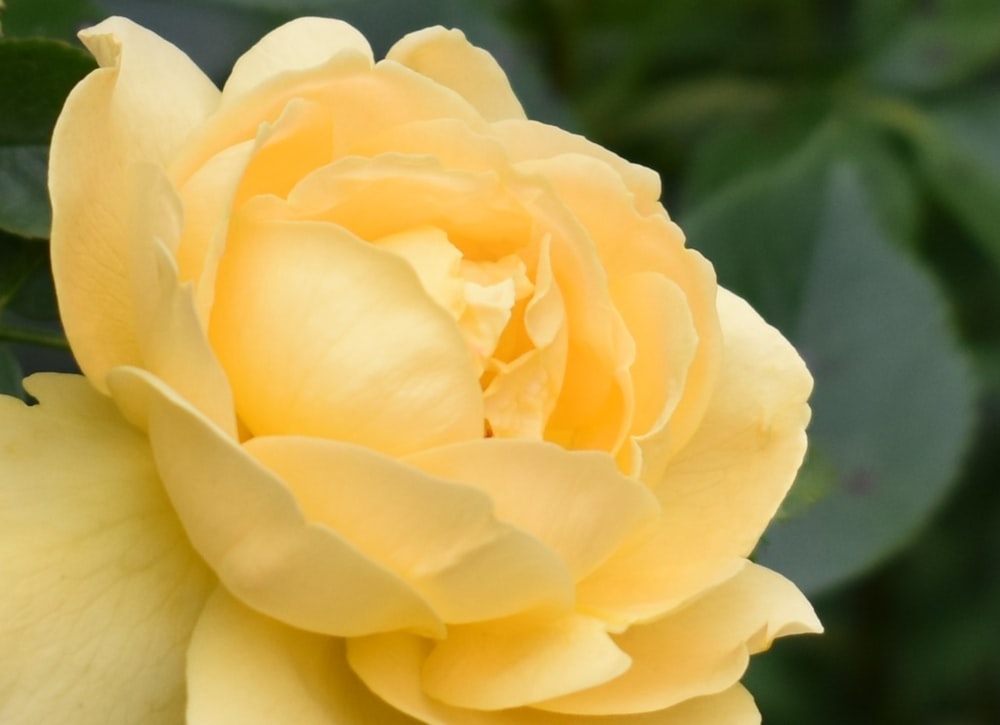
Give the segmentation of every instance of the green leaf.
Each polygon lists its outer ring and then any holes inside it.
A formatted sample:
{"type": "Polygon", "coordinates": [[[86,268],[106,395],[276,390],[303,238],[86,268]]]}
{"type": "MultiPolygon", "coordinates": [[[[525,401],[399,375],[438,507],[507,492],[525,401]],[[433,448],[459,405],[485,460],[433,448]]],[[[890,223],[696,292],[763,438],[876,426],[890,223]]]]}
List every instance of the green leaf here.
{"type": "Polygon", "coordinates": [[[710,197],[691,214],[682,216],[682,226],[692,245],[702,250],[715,266],[720,280],[747,298],[768,321],[786,331],[796,320],[806,280],[802,272],[807,267],[812,250],[808,241],[816,230],[823,200],[819,191],[823,183],[830,142],[828,132],[818,133],[793,156],[777,165],[773,164],[746,173],[710,197]]]}
{"type": "Polygon", "coordinates": [[[984,252],[1000,267],[1000,142],[1000,95],[996,92],[963,99],[934,109],[927,114],[921,132],[912,136],[917,145],[920,172],[931,190],[965,227],[984,252]]]}
{"type": "Polygon", "coordinates": [[[821,494],[812,506],[797,506],[772,524],[757,552],[758,560],[788,575],[810,594],[846,581],[894,553],[914,535],[946,493],[957,472],[971,427],[973,391],[969,369],[958,351],[936,287],[884,230],[862,168],[841,135],[826,133],[815,138],[798,154],[778,167],[762,170],[709,201],[684,224],[693,245],[704,249],[717,266],[720,282],[744,296],[795,343],[814,374],[813,421],[810,428],[811,464],[804,468],[802,483],[821,494]]]}
{"type": "Polygon", "coordinates": [[[19,363],[8,345],[0,344],[0,395],[10,395],[24,399],[24,394],[22,383],[23,375],[19,363]]]}
{"type": "Polygon", "coordinates": [[[3,34],[8,37],[24,37],[41,36],[66,40],[72,40],[81,28],[96,23],[108,14],[99,9],[95,3],[88,0],[7,0],[7,7],[3,14],[3,34]]]}
{"type": "Polygon", "coordinates": [[[943,0],[933,3],[920,3],[909,12],[908,18],[871,62],[868,69],[868,77],[877,84],[898,90],[923,92],[948,88],[968,79],[983,70],[1000,57],[1000,5],[994,0],[943,0]]]}
{"type": "Polygon", "coordinates": [[[55,121],[70,90],[85,75],[97,66],[89,54],[60,41],[41,39],[18,39],[0,38],[0,145],[45,145],[49,142],[55,121]]]}
{"type": "Polygon", "coordinates": [[[44,239],[48,237],[51,224],[51,213],[46,182],[47,178],[48,148],[44,146],[25,145],[21,146],[0,146],[0,229],[25,237],[44,239]]]}
{"type": "Polygon", "coordinates": [[[45,40],[22,40],[2,39],[0,43],[0,230],[24,237],[43,238],[48,237],[51,218],[46,181],[48,158],[48,145],[56,118],[68,93],[75,83],[96,65],[88,55],[61,42],[45,40]]]}

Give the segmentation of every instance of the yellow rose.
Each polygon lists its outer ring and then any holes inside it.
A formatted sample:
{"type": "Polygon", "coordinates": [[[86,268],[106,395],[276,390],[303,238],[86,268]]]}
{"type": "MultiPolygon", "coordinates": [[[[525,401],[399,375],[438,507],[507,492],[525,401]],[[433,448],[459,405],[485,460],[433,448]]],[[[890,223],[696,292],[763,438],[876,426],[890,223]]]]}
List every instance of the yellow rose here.
{"type": "Polygon", "coordinates": [[[306,18],[274,30],[239,60],[221,94],[177,48],[125,19],[113,18],[80,34],[102,66],[71,92],[51,144],[52,261],[66,331],[85,376],[38,376],[25,383],[40,405],[0,400],[0,721],[15,723],[178,723],[313,723],[560,724],[568,722],[706,724],[759,722],[754,702],[739,683],[749,657],[783,634],[821,630],[811,608],[793,584],[746,559],[791,484],[804,452],[811,378],[791,346],[737,297],[716,287],[712,266],[690,249],[659,203],[658,177],[573,134],[527,120],[499,65],[457,31],[432,28],[404,37],[378,64],[360,33],[339,21],[306,18]]]}

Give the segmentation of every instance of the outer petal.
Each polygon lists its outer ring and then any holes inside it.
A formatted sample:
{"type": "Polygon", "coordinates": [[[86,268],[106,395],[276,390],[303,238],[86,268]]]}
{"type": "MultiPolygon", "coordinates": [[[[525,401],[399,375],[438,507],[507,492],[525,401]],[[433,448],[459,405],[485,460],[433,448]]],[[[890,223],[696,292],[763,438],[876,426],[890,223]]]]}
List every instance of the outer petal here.
{"type": "Polygon", "coordinates": [[[536,705],[542,708],[570,714],[589,715],[649,712],[673,706],[690,699],[723,691],[737,683],[745,671],[751,654],[769,647],[774,638],[783,635],[823,631],[809,603],[793,584],[773,571],[751,564],[739,574],[681,610],[648,625],[634,627],[615,637],[616,643],[632,657],[633,665],[626,674],[604,685],[536,705]]]}
{"type": "Polygon", "coordinates": [[[7,397],[0,398],[0,705],[0,721],[7,723],[71,723],[83,725],[175,724],[182,716],[184,704],[184,659],[187,640],[215,579],[190,547],[158,479],[146,440],[122,419],[111,402],[96,393],[81,376],[37,375],[25,381],[25,388],[41,402],[33,408],[7,397]]]}
{"type": "Polygon", "coordinates": [[[412,455],[409,460],[427,471],[485,491],[496,507],[498,517],[537,537],[559,555],[576,577],[583,577],[608,557],[622,542],[655,519],[659,509],[655,499],[643,485],[620,474],[610,456],[596,452],[569,452],[554,445],[541,442],[498,439],[485,439],[448,446],[412,455]]]}
{"type": "Polygon", "coordinates": [[[416,637],[405,635],[389,635],[348,641],[348,661],[369,688],[393,706],[430,725],[578,725],[582,722],[589,722],[593,725],[758,725],[760,718],[751,696],[739,685],[718,694],[694,699],[663,711],[641,714],[599,717],[583,720],[577,716],[546,712],[531,708],[524,708],[487,712],[449,706],[431,698],[422,690],[421,669],[434,644],[416,637]]]}
{"type": "Polygon", "coordinates": [[[138,340],[142,367],[165,382],[233,438],[238,434],[232,392],[225,373],[209,344],[207,334],[198,315],[194,286],[180,283],[178,269],[173,253],[180,241],[182,212],[180,201],[161,168],[147,164],[136,165],[138,183],[143,192],[136,204],[135,224],[132,236],[132,259],[131,272],[138,340]]]}
{"type": "Polygon", "coordinates": [[[449,628],[448,637],[435,646],[422,667],[423,686],[429,696],[451,705],[482,710],[497,710],[531,704],[543,699],[604,683],[620,675],[630,667],[630,658],[619,649],[608,635],[603,622],[584,616],[572,616],[522,629],[503,624],[449,628]]]}
{"type": "MultiPolygon", "coordinates": [[[[660,273],[678,288],[689,311],[697,342],[693,356],[682,349],[672,350],[678,370],[658,373],[661,378],[677,378],[679,372],[683,380],[679,398],[670,402],[672,409],[665,425],[655,427],[640,442],[644,459],[642,478],[647,482],[658,480],[669,457],[687,442],[699,425],[714,386],[721,349],[716,306],[716,283],[713,269],[698,253],[685,247],[683,233],[661,210],[645,216],[637,207],[639,199],[612,167],[584,153],[565,153],[558,156],[518,164],[523,171],[543,174],[593,242],[601,265],[614,291],[638,274],[660,273]]],[[[657,344],[640,333],[635,342],[640,345],[657,344]]],[[[683,331],[677,346],[683,349],[683,331]]],[[[641,332],[641,326],[635,326],[633,332],[641,332]]],[[[638,362],[643,365],[644,352],[638,362]]]]}
{"type": "Polygon", "coordinates": [[[334,635],[356,635],[405,628],[438,635],[444,628],[426,603],[409,585],[324,526],[307,522],[288,487],[185,401],[146,372],[130,368],[118,368],[109,375],[109,384],[118,406],[128,410],[130,419],[146,422],[156,464],[172,502],[195,548],[203,555],[232,594],[255,609],[297,627],[334,635]]]}
{"type": "Polygon", "coordinates": [[[511,119],[494,123],[492,127],[493,135],[502,142],[515,162],[545,159],[564,154],[583,154],[597,159],[619,174],[636,198],[639,209],[645,213],[663,210],[658,203],[661,191],[661,182],[659,174],[652,170],[630,162],[580,135],[570,133],[558,127],[535,121],[511,119]]]}
{"type": "Polygon", "coordinates": [[[309,633],[289,627],[246,608],[220,588],[210,600],[197,625],[188,654],[189,701],[186,721],[190,725],[271,725],[280,724],[309,725],[405,725],[416,722],[374,696],[347,667],[343,640],[309,633]]]}
{"type": "Polygon", "coordinates": [[[566,610],[572,606],[573,582],[563,563],[537,539],[496,519],[490,497],[471,487],[438,478],[368,449],[337,441],[296,437],[253,438],[244,447],[289,484],[309,520],[327,525],[358,548],[411,583],[447,623],[494,619],[533,609],[566,610]]]}
{"type": "Polygon", "coordinates": [[[463,33],[457,29],[447,30],[439,26],[424,29],[405,36],[392,47],[387,55],[387,60],[398,62],[454,90],[476,107],[486,120],[525,119],[525,114],[511,87],[505,74],[494,58],[486,51],[470,44],[463,33]]]}
{"type": "Polygon", "coordinates": [[[395,255],[362,242],[342,228],[319,222],[248,222],[239,226],[221,264],[210,330],[212,342],[232,382],[239,416],[255,435],[300,434],[354,442],[393,454],[404,454],[430,446],[481,436],[484,419],[482,397],[472,356],[453,318],[428,297],[411,266],[395,255]]]}
{"type": "Polygon", "coordinates": [[[373,63],[372,51],[367,41],[361,33],[347,23],[336,19],[309,17],[294,20],[279,27],[266,35],[238,59],[223,89],[224,102],[229,103],[235,98],[284,73],[311,69],[323,65],[339,53],[348,52],[365,56],[373,63]]]}
{"type": "Polygon", "coordinates": [[[656,489],[664,506],[664,524],[657,545],[684,556],[702,559],[748,555],[775,513],[793,481],[806,449],[805,429],[811,413],[807,403],[813,380],[792,345],[776,330],[768,325],[740,298],[720,288],[718,303],[724,343],[723,360],[718,382],[697,432],[671,463],[656,489]]]}
{"type": "Polygon", "coordinates": [[[182,52],[154,34],[122,18],[112,18],[80,34],[103,67],[85,78],[71,93],[55,127],[52,143],[49,182],[53,206],[52,245],[53,268],[63,321],[77,360],[94,385],[105,391],[104,375],[113,365],[134,363],[137,359],[136,341],[129,274],[129,229],[132,219],[131,166],[138,161],[166,165],[187,136],[209,116],[218,104],[218,91],[182,52]]]}

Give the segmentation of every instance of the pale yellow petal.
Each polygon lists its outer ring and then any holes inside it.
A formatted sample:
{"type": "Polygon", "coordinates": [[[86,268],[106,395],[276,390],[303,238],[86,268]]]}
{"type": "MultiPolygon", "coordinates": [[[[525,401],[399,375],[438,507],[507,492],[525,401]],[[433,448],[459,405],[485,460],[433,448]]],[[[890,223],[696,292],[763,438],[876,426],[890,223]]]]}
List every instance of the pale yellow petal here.
{"type": "Polygon", "coordinates": [[[484,710],[497,710],[523,706],[556,696],[601,684],[618,677],[629,668],[631,660],[614,644],[601,621],[578,615],[545,623],[541,626],[522,629],[503,626],[470,626],[449,628],[448,637],[436,644],[425,661],[422,670],[423,688],[429,696],[452,706],[484,710]]]}
{"type": "Polygon", "coordinates": [[[210,600],[196,627],[188,654],[188,725],[405,725],[417,723],[375,696],[360,682],[347,665],[343,640],[297,630],[250,610],[220,588],[210,600]]]}
{"type": "Polygon", "coordinates": [[[138,356],[129,273],[133,164],[142,161],[166,166],[188,135],[216,109],[219,93],[212,84],[182,52],[154,34],[122,18],[112,18],[80,34],[103,68],[90,74],[71,93],[55,126],[50,156],[49,185],[53,205],[52,246],[53,269],[63,323],[79,364],[96,388],[105,390],[104,374],[114,365],[136,363],[138,356]]]}
{"type": "Polygon", "coordinates": [[[413,228],[432,227],[440,229],[470,259],[496,259],[516,252],[530,242],[533,222],[523,203],[504,178],[495,172],[447,169],[433,156],[412,156],[388,152],[372,158],[352,157],[341,158],[302,179],[289,196],[288,202],[266,197],[250,200],[247,212],[263,216],[285,215],[289,218],[313,219],[333,222],[370,241],[413,228]],[[386,199],[392,199],[392,214],[386,214],[386,199]]]}
{"type": "Polygon", "coordinates": [[[499,618],[530,610],[565,611],[573,605],[573,582],[561,561],[537,539],[497,520],[488,495],[462,483],[452,483],[373,451],[338,441],[292,437],[253,438],[245,446],[256,458],[287,482],[308,520],[328,526],[360,550],[410,583],[448,624],[499,618]]]}
{"type": "Polygon", "coordinates": [[[109,375],[109,385],[118,405],[129,408],[131,418],[145,420],[157,468],[191,542],[233,594],[254,609],[297,627],[338,636],[356,635],[402,628],[429,633],[441,633],[442,625],[426,603],[409,584],[368,557],[327,527],[307,521],[290,490],[279,478],[255,461],[241,446],[147,372],[119,367],[109,375]]]}
{"type": "MultiPolygon", "coordinates": [[[[348,640],[348,660],[352,668],[372,691],[398,709],[429,725],[580,725],[581,717],[541,711],[529,707],[489,712],[449,706],[428,696],[422,687],[421,670],[426,659],[433,647],[433,643],[411,635],[395,634],[348,640]]],[[[752,698],[740,685],[724,692],[688,701],[667,710],[643,714],[600,717],[592,720],[595,725],[758,725],[760,718],[752,698]]]]}
{"type": "Polygon", "coordinates": [[[339,158],[350,154],[350,150],[369,135],[375,135],[395,126],[423,120],[457,119],[474,127],[486,127],[479,113],[462,97],[432,80],[397,63],[381,63],[372,68],[369,57],[353,52],[341,52],[317,67],[283,73],[236,97],[205,123],[180,154],[171,169],[173,178],[180,183],[196,171],[203,161],[238,143],[255,138],[262,123],[273,123],[282,115],[290,102],[296,99],[330,110],[332,117],[333,158],[339,158]]]}
{"type": "Polygon", "coordinates": [[[794,479],[806,449],[805,429],[811,413],[807,402],[813,381],[797,352],[779,332],[765,323],[745,301],[722,289],[717,299],[724,343],[722,367],[706,413],[694,436],[672,461],[655,488],[664,506],[664,534],[659,543],[668,550],[690,551],[700,558],[747,556],[774,515],[794,479]]]}
{"type": "Polygon", "coordinates": [[[631,275],[660,273],[682,292],[696,334],[697,346],[685,372],[681,398],[675,402],[667,424],[643,440],[644,466],[642,478],[649,483],[660,478],[666,461],[688,441],[700,423],[714,385],[721,351],[721,344],[716,307],[716,281],[711,265],[696,252],[685,248],[683,234],[660,208],[659,213],[643,214],[637,206],[638,197],[612,167],[584,153],[565,153],[561,155],[518,163],[524,172],[543,174],[564,207],[572,212],[575,223],[582,226],[613,289],[625,284],[631,275]]]}
{"type": "Polygon", "coordinates": [[[655,534],[638,545],[624,547],[578,585],[577,591],[580,610],[600,617],[620,630],[639,622],[648,622],[678,608],[701,594],[733,577],[744,568],[746,561],[737,557],[710,559],[700,558],[689,550],[670,549],[662,542],[663,532],[669,524],[660,519],[655,534]]]}
{"type": "Polygon", "coordinates": [[[553,276],[551,260],[551,245],[546,240],[540,246],[531,298],[525,304],[520,326],[516,318],[506,327],[494,354],[510,362],[496,363],[497,371],[484,392],[485,414],[494,434],[503,437],[542,440],[562,390],[568,349],[567,313],[563,296],[553,276]]]}
{"type": "Polygon", "coordinates": [[[344,21],[328,18],[306,17],[292,20],[267,34],[237,60],[223,90],[223,102],[228,105],[233,99],[249,92],[268,81],[290,72],[307,70],[321,66],[337,55],[343,53],[351,53],[365,57],[373,64],[372,51],[365,37],[356,29],[344,21]]]}
{"type": "MultiPolygon", "coordinates": [[[[519,190],[535,221],[537,238],[549,240],[552,275],[564,301],[568,339],[567,358],[559,398],[545,430],[545,438],[572,449],[592,449],[616,452],[624,442],[630,428],[634,400],[629,372],[634,356],[634,345],[619,314],[613,308],[608,288],[608,278],[592,239],[571,211],[546,183],[540,181],[542,188],[528,186],[519,190]]],[[[542,254],[546,245],[539,244],[536,251],[542,254]]]]}
{"type": "Polygon", "coordinates": [[[553,444],[495,438],[462,443],[415,454],[407,459],[430,473],[478,488],[488,494],[500,519],[532,534],[556,552],[577,579],[585,576],[609,556],[622,542],[653,521],[659,512],[655,498],[644,485],[619,473],[611,455],[594,452],[569,452],[553,444]]]}
{"type": "Polygon", "coordinates": [[[145,438],[125,422],[109,400],[97,394],[82,376],[36,375],[25,381],[26,390],[41,402],[31,408],[9,397],[0,397],[0,701],[0,722],[15,724],[70,723],[77,725],[175,725],[184,715],[184,652],[194,624],[215,581],[188,542],[159,480],[145,438]]]}
{"type": "Polygon", "coordinates": [[[181,284],[173,252],[180,242],[182,219],[181,202],[161,168],[148,164],[139,164],[136,177],[142,192],[135,204],[135,221],[132,231],[131,270],[138,341],[142,367],[163,381],[233,438],[238,434],[232,392],[225,373],[209,344],[208,337],[197,311],[194,287],[190,284],[181,284]]]}
{"type": "Polygon", "coordinates": [[[460,273],[462,254],[449,240],[442,230],[432,227],[420,227],[392,234],[372,241],[378,248],[391,252],[407,261],[416,273],[426,293],[437,303],[457,320],[465,309],[464,282],[460,273]]]}
{"type": "Polygon", "coordinates": [[[446,168],[486,171],[497,170],[509,165],[510,160],[503,146],[489,135],[489,127],[480,127],[459,119],[444,117],[409,122],[391,126],[361,138],[347,150],[348,154],[372,157],[388,152],[418,156],[431,155],[446,168]]]}
{"type": "Polygon", "coordinates": [[[503,70],[488,52],[471,44],[460,30],[437,26],[414,32],[399,40],[387,53],[387,60],[398,62],[452,89],[468,100],[487,120],[524,119],[525,115],[520,103],[517,99],[503,70]]]}
{"type": "Polygon", "coordinates": [[[660,176],[653,170],[627,161],[618,155],[580,135],[571,133],[555,126],[529,120],[510,119],[491,124],[491,133],[502,142],[515,162],[545,159],[566,154],[580,154],[589,156],[603,163],[621,177],[635,196],[639,208],[644,214],[663,210],[658,201],[661,191],[660,176]]]}
{"type": "Polygon", "coordinates": [[[300,434],[351,441],[395,455],[483,435],[482,399],[474,361],[454,320],[427,296],[411,266],[397,256],[365,243],[338,226],[317,222],[248,222],[238,225],[221,262],[210,329],[211,340],[232,383],[239,416],[254,435],[300,434]]]}
{"type": "Polygon", "coordinates": [[[750,563],[739,574],[679,611],[647,625],[637,626],[615,637],[615,641],[633,660],[631,668],[619,678],[598,687],[539,704],[540,708],[576,715],[597,715],[650,712],[671,707],[690,699],[724,691],[737,683],[745,671],[750,655],[768,647],[776,636],[823,631],[809,603],[793,584],[776,573],[750,563]]]}

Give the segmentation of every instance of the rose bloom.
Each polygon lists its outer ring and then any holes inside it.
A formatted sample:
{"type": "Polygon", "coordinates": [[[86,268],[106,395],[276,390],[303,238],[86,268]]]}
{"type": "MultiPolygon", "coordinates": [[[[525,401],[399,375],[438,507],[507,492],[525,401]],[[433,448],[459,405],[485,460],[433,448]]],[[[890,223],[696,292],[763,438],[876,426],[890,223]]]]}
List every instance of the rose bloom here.
{"type": "Polygon", "coordinates": [[[377,64],[363,36],[341,21],[307,18],[279,27],[240,58],[221,94],[179,49],[129,21],[114,17],[80,35],[100,64],[69,96],[51,142],[52,262],[66,333],[85,376],[37,375],[25,382],[38,405],[0,399],[0,721],[5,723],[384,724],[492,725],[757,723],[760,715],[740,681],[750,657],[781,635],[821,630],[812,608],[791,582],[747,559],[795,476],[804,452],[811,378],[793,348],[742,300],[717,286],[711,266],[685,243],[659,202],[659,177],[578,136],[527,119],[496,61],[457,31],[431,28],[406,36],[377,64]]]}

